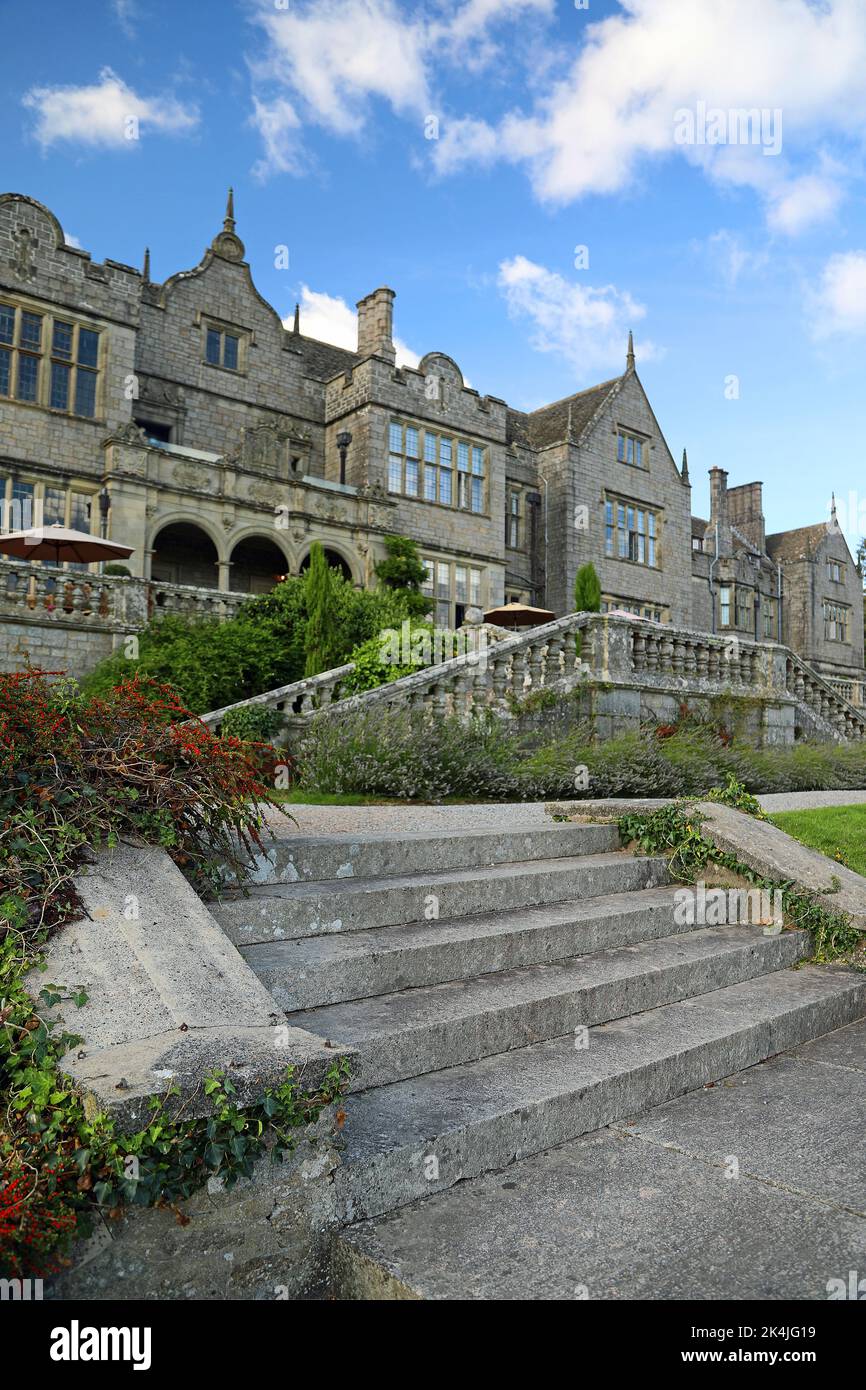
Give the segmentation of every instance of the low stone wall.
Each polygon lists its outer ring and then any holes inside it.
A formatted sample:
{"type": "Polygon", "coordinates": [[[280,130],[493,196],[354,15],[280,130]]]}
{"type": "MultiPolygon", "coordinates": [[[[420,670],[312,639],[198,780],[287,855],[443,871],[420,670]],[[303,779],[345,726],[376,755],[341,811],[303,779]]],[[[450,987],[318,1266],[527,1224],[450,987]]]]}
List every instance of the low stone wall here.
{"type": "Polygon", "coordinates": [[[115,1221],[100,1220],[91,1238],[76,1248],[73,1267],[48,1286],[47,1297],[62,1300],[300,1300],[326,1285],[331,1231],[335,1222],[333,1173],[340,1163],[338,1131],[332,1107],[322,1112],[316,1124],[300,1134],[298,1147],[278,1165],[261,1157],[250,1180],[242,1180],[229,1190],[214,1182],[178,1205],[177,1211],[131,1208],[115,1221]]]}

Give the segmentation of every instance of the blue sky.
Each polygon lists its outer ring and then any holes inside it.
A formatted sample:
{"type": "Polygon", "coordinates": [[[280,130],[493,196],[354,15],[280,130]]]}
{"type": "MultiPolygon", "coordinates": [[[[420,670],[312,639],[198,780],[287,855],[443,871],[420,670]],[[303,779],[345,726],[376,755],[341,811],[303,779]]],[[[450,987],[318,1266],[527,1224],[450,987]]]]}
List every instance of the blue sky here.
{"type": "Polygon", "coordinates": [[[833,487],[849,537],[866,533],[862,407],[866,311],[866,214],[862,160],[866,119],[866,2],[857,0],[574,0],[224,0],[214,4],[153,0],[89,0],[81,5],[20,6],[1,1],[6,73],[1,185],[37,197],[56,212],[68,236],[93,254],[139,265],[148,244],[156,280],[195,264],[220,225],[227,184],[234,184],[238,225],[259,289],[286,318],[301,299],[303,330],[347,342],[354,302],[382,282],[396,289],[396,332],[408,361],[434,348],[453,355],[474,387],[530,409],[621,371],[629,327],[635,331],[639,369],[675,457],[688,445],[695,512],[707,516],[707,469],[728,468],[730,485],[762,478],[770,531],[825,518],[833,487]],[[766,113],[737,132],[731,113],[741,108],[766,113]],[[276,267],[280,246],[288,247],[288,268],[276,267]]]}

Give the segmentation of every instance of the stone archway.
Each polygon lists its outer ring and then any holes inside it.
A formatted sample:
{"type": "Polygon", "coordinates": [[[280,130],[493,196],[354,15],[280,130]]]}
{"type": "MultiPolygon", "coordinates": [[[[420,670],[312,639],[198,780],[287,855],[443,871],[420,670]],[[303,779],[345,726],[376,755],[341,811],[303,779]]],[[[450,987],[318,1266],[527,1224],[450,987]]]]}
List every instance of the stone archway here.
{"type": "MultiPolygon", "coordinates": [[[[339,570],[348,582],[354,583],[354,577],[349,562],[338,552],[325,546],[324,551],[328,565],[339,570]]],[[[309,551],[302,561],[300,567],[301,575],[309,568],[310,560],[309,551]]]]}
{"type": "Polygon", "coordinates": [[[233,592],[256,594],[268,593],[287,575],[289,563],[280,547],[267,537],[252,535],[240,540],[231,552],[230,587],[233,592]]]}
{"type": "Polygon", "coordinates": [[[151,578],[159,582],[213,589],[218,588],[218,555],[216,545],[202,528],[191,522],[180,521],[167,524],[154,536],[151,565],[151,578]]]}

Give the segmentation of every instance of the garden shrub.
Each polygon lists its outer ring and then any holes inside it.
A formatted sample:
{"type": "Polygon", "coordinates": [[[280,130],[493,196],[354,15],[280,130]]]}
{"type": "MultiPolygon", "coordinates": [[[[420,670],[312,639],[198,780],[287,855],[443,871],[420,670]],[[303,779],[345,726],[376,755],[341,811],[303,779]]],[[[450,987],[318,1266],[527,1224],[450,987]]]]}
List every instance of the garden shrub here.
{"type": "Polygon", "coordinates": [[[537,731],[521,734],[514,725],[489,713],[464,723],[453,717],[431,719],[424,711],[389,711],[383,708],[344,714],[338,721],[324,712],[313,720],[296,750],[299,785],[331,793],[352,793],[428,799],[450,796],[486,799],[514,799],[701,796],[733,779],[745,795],[797,789],[866,787],[866,747],[862,744],[806,744],[760,748],[737,742],[727,743],[709,728],[687,725],[660,739],[652,726],[603,740],[595,737],[591,723],[586,720],[546,738],[537,731]],[[583,786],[576,777],[577,768],[587,769],[583,786]]]}
{"type": "Polygon", "coordinates": [[[53,1026],[42,1015],[60,996],[46,989],[36,1001],[24,987],[24,976],[39,965],[46,937],[78,914],[74,877],[85,856],[126,836],[162,845],[199,888],[220,881],[227,865],[241,881],[250,852],[262,848],[261,803],[270,799],[243,744],[232,738],[219,739],[185,710],[171,690],[134,679],[100,698],[86,699],[73,682],[52,682],[41,672],[0,676],[0,1276],[53,1273],[75,1235],[84,1234],[94,1204],[113,1214],[126,1202],[171,1204],[217,1173],[229,1186],[266,1147],[278,1156],[293,1142],[291,1133],[338,1093],[344,1081],[338,1065],[316,1097],[299,1096],[291,1076],[248,1111],[236,1110],[231,1082],[216,1073],[205,1082],[214,1106],[209,1118],[186,1120],[166,1114],[167,1097],[153,1101],[151,1121],[136,1135],[122,1135],[106,1115],[87,1116],[81,1096],[58,1064],[78,1038],[53,1026]]]}
{"type": "MultiPolygon", "coordinates": [[[[197,620],[171,615],[152,620],[137,636],[138,654],[128,658],[122,649],[98,665],[81,683],[86,695],[104,695],[117,684],[137,674],[173,688],[182,703],[195,713],[206,713],[303,679],[307,655],[309,589],[307,576],[287,578],[266,595],[253,597],[243,604],[234,619],[221,623],[213,619],[197,620]]],[[[408,613],[403,596],[395,589],[357,590],[338,570],[328,570],[327,662],[338,666],[351,660],[353,650],[391,626],[398,628],[408,613]]]]}
{"type": "Polygon", "coordinates": [[[225,737],[232,737],[249,742],[260,742],[270,740],[280,732],[284,723],[284,717],[280,712],[262,704],[252,704],[230,709],[222,719],[221,734],[225,737]]]}

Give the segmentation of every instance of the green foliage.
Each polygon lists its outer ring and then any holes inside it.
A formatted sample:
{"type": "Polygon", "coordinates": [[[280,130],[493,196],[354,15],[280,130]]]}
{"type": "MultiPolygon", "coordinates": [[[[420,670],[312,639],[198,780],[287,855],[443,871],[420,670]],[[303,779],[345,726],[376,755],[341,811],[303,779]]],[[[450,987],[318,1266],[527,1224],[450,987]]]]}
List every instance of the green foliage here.
{"type": "Polygon", "coordinates": [[[131,577],[131,571],[126,565],[116,562],[110,562],[105,564],[103,571],[105,575],[114,576],[131,577]]]}
{"type": "Polygon", "coordinates": [[[81,684],[87,696],[104,695],[121,682],[137,675],[171,686],[188,709],[202,714],[301,677],[303,665],[286,662],[272,625],[249,622],[245,617],[221,624],[214,620],[194,622],[171,614],[152,623],[138,635],[139,657],[128,660],[121,650],[100,664],[81,684]]]}
{"type": "Polygon", "coordinates": [[[407,615],[419,617],[428,613],[432,606],[432,599],[420,592],[426,579],[426,568],[419,555],[417,543],[408,537],[393,534],[383,537],[388,556],[376,564],[375,573],[381,584],[399,593],[403,600],[407,615]]]}
{"type": "Polygon", "coordinates": [[[332,621],[332,572],[327,562],[323,548],[319,542],[315,542],[311,548],[309,565],[306,577],[306,591],[307,623],[305,635],[305,676],[313,676],[330,669],[338,664],[338,645],[332,621]]]}
{"type": "Polygon", "coordinates": [[[598,740],[589,720],[564,729],[520,731],[518,726],[499,720],[464,723],[452,717],[431,719],[423,710],[411,717],[379,708],[344,715],[338,722],[325,712],[307,729],[298,752],[298,781],[321,792],[435,798],[450,796],[509,800],[587,797],[705,796],[719,785],[741,805],[749,794],[832,786],[861,787],[866,784],[866,751],[862,744],[795,745],[790,747],[754,748],[744,744],[727,744],[705,727],[676,728],[670,737],[659,738],[651,727],[598,740]],[[577,784],[574,769],[585,766],[588,778],[577,784]],[[486,755],[496,746],[492,763],[486,755]],[[427,772],[418,765],[426,759],[427,772]]]}
{"type": "Polygon", "coordinates": [[[272,709],[263,704],[252,704],[230,709],[222,719],[221,732],[224,737],[228,736],[251,742],[265,742],[276,736],[283,729],[284,717],[280,712],[272,709]]]}
{"type": "Polygon", "coordinates": [[[707,799],[727,805],[763,820],[768,819],[761,807],[759,802],[732,774],[728,774],[727,782],[723,788],[714,788],[707,794],[707,799]]]}
{"type": "Polygon", "coordinates": [[[407,655],[411,656],[408,663],[393,659],[397,651],[403,656],[403,635],[401,627],[385,629],[353,650],[349,658],[356,668],[343,682],[343,690],[346,695],[360,693],[415,673],[429,664],[424,656],[432,654],[432,626],[410,621],[407,655]],[[427,643],[412,642],[416,632],[427,637],[427,643]]]}
{"type": "Polygon", "coordinates": [[[601,586],[599,578],[592,562],[582,566],[576,574],[574,590],[574,612],[599,612],[601,605],[601,586]]]}
{"type": "MultiPolygon", "coordinates": [[[[622,843],[635,845],[646,854],[667,856],[671,875],[680,882],[693,883],[705,876],[709,867],[726,870],[765,892],[781,892],[782,908],[786,921],[810,933],[813,962],[824,963],[843,961],[863,970],[863,935],[846,913],[830,911],[811,893],[790,882],[766,878],[738,860],[736,855],[720,850],[703,834],[700,817],[692,806],[674,803],[647,814],[626,814],[618,820],[622,843]]],[[[717,794],[708,799],[722,800],[725,793],[717,788],[717,794]]]]}
{"type": "Polygon", "coordinates": [[[129,836],[164,846],[195,882],[213,882],[228,866],[240,880],[254,851],[262,849],[260,802],[269,798],[242,746],[232,738],[217,739],[187,713],[168,690],[146,690],[138,681],[111,691],[106,699],[85,700],[72,682],[52,683],[35,672],[0,677],[0,1115],[0,1277],[50,1274],[73,1239],[87,1231],[89,1217],[98,1207],[113,1214],[125,1203],[171,1205],[217,1174],[228,1185],[250,1174],[253,1160],[267,1149],[276,1160],[293,1144],[297,1132],[343,1089],[345,1066],[336,1065],[315,1095],[300,1095],[290,1074],[255,1106],[240,1111],[231,1081],[218,1072],[206,1080],[212,1113],[198,1120],[168,1111],[175,1093],[152,1102],[149,1123],[135,1134],[123,1134],[106,1114],[89,1115],[76,1088],[60,1068],[61,1058],[81,1040],[52,1021],[45,1012],[61,1001],[81,1008],[87,997],[79,988],[64,994],[48,983],[35,1002],[23,980],[45,965],[41,953],[49,933],[80,914],[73,881],[85,854],[129,836]]]}
{"type": "MultiPolygon", "coordinates": [[[[194,621],[171,614],[151,622],[138,636],[138,657],[128,660],[121,649],[97,667],[81,684],[87,695],[101,695],[137,673],[173,687],[184,704],[195,713],[205,713],[304,678],[308,636],[308,572],[303,577],[286,579],[269,593],[246,601],[235,618],[222,624],[212,620],[194,621]]],[[[358,590],[338,572],[326,568],[330,590],[330,606],[326,615],[327,643],[332,665],[347,663],[353,650],[388,627],[398,627],[408,614],[403,592],[383,586],[374,591],[358,590]]]]}

